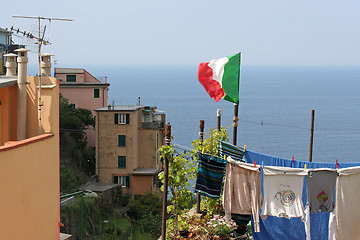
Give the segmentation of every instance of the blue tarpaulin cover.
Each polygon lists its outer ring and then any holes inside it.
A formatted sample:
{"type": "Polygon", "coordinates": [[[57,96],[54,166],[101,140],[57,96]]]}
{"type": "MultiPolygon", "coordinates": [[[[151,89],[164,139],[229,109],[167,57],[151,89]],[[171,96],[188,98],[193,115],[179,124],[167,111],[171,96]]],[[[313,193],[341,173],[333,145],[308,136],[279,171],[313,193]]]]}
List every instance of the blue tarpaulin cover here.
{"type": "MultiPolygon", "coordinates": [[[[305,226],[299,217],[291,219],[272,217],[274,216],[268,216],[266,220],[260,219],[260,232],[253,232],[253,236],[255,240],[276,240],[281,239],[302,240],[306,239],[305,226]]],[[[265,155],[250,151],[246,151],[244,157],[246,162],[252,164],[255,160],[257,165],[290,167],[297,168],[304,168],[305,164],[307,165],[307,169],[316,168],[329,168],[336,169],[336,163],[330,163],[308,162],[284,159],[265,155]]],[[[310,213],[310,223],[311,239],[316,239],[327,240],[328,238],[329,213],[326,212],[310,213]]],[[[352,163],[338,163],[339,168],[344,168],[356,166],[360,166],[360,162],[356,162],[352,163]]],[[[302,200],[305,206],[307,202],[307,192],[305,178],[304,176],[304,183],[302,200]]],[[[261,174],[261,181],[263,181],[263,174],[261,174]]],[[[262,191],[263,193],[263,186],[262,191]]]]}

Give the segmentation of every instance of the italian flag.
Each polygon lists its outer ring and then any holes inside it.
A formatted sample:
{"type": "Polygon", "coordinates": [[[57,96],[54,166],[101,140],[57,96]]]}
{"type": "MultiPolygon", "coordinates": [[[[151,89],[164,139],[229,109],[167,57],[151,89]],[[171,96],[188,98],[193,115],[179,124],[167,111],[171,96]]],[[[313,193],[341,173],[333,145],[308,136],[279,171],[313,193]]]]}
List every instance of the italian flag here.
{"type": "Polygon", "coordinates": [[[204,63],[200,63],[198,70],[198,78],[199,82],[203,85],[212,99],[213,97],[217,103],[221,99],[222,99],[238,104],[239,102],[239,87],[240,67],[241,53],[239,53],[234,55],[217,59],[214,59],[209,62],[204,63]]]}

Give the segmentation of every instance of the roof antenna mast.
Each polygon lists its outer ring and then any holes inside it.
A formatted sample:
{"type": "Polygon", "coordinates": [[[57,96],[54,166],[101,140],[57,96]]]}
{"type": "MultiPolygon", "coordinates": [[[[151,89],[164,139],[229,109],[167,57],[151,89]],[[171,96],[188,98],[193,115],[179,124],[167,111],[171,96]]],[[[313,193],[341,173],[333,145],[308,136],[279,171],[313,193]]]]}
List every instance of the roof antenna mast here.
{"type": "Polygon", "coordinates": [[[73,21],[72,19],[54,18],[50,18],[38,16],[39,17],[21,16],[13,16],[11,17],[18,18],[37,19],[38,21],[38,43],[37,41],[38,47],[38,62],[39,66],[38,68],[39,74],[38,72],[39,80],[39,97],[38,101],[39,119],[39,135],[43,134],[42,133],[41,116],[41,108],[43,105],[41,98],[42,79],[41,74],[41,47],[44,42],[45,45],[50,44],[48,41],[44,41],[46,26],[44,28],[43,35],[41,38],[41,20],[48,20],[50,23],[52,20],[65,21],[73,21]]]}

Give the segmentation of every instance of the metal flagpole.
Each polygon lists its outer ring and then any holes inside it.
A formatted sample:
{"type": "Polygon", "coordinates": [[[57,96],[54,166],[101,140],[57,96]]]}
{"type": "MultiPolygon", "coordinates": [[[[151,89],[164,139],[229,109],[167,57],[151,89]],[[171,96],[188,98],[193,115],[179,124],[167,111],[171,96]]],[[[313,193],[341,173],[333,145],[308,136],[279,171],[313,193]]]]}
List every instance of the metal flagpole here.
{"type": "MultiPolygon", "coordinates": [[[[237,123],[239,119],[238,118],[238,104],[236,103],[234,103],[234,108],[233,129],[233,145],[235,145],[236,147],[237,141],[237,131],[238,123],[237,123]]],[[[239,89],[240,87],[240,70],[241,56],[241,52],[239,52],[239,66],[238,79],[239,89]]]]}

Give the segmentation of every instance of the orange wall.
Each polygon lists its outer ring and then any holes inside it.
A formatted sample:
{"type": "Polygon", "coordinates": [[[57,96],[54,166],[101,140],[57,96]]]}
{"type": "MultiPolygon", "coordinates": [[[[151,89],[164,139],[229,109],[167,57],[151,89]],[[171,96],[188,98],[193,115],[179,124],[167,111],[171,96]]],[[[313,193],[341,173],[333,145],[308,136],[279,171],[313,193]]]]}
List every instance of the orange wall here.
{"type": "Polygon", "coordinates": [[[0,91],[0,102],[1,100],[0,109],[0,146],[4,144],[4,143],[8,141],[12,141],[16,140],[16,127],[17,105],[17,86],[12,87],[1,88],[0,91]]]}
{"type": "Polygon", "coordinates": [[[16,137],[17,87],[12,87],[0,89],[2,103],[0,112],[1,140],[4,145],[0,147],[0,187],[2,194],[0,198],[0,239],[59,239],[59,227],[58,222],[60,217],[59,182],[59,96],[57,80],[52,78],[43,77],[42,99],[44,103],[42,110],[42,133],[39,137],[38,104],[38,77],[27,77],[27,102],[26,139],[21,141],[15,141],[16,137]],[[11,129],[7,137],[3,137],[3,123],[11,129]]]}
{"type": "MultiPolygon", "coordinates": [[[[157,152],[158,148],[156,142],[157,130],[148,130],[142,129],[139,133],[139,160],[138,167],[141,168],[159,168],[159,164],[157,162],[157,152]]],[[[161,141],[160,139],[157,141],[161,141]]]]}
{"type": "Polygon", "coordinates": [[[153,180],[153,176],[141,176],[135,175],[137,176],[133,176],[130,178],[130,182],[131,194],[145,194],[151,192],[152,192],[153,187],[152,186],[153,180]]]}
{"type": "MultiPolygon", "coordinates": [[[[41,112],[41,127],[42,133],[51,132],[58,136],[59,128],[59,87],[58,83],[56,79],[51,77],[42,77],[42,96],[43,106],[41,112]]],[[[27,81],[29,82],[27,89],[27,95],[28,93],[27,102],[27,137],[31,137],[39,135],[39,117],[38,104],[39,92],[37,87],[39,84],[39,77],[28,77],[27,81]]]]}
{"type": "Polygon", "coordinates": [[[11,239],[15,240],[30,239],[42,239],[46,240],[53,239],[59,239],[59,227],[58,222],[60,217],[59,212],[59,158],[58,137],[51,134],[45,134],[40,136],[35,137],[21,141],[9,143],[4,146],[0,147],[0,187],[2,194],[0,198],[0,231],[1,239],[11,239]]]}

